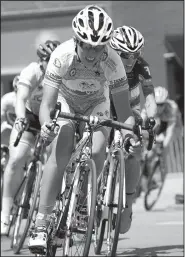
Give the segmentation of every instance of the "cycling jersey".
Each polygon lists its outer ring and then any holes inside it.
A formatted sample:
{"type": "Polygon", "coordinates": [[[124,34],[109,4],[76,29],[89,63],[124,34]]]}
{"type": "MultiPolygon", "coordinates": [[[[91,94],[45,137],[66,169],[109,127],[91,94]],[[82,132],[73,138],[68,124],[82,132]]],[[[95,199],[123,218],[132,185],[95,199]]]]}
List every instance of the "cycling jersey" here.
{"type": "MultiPolygon", "coordinates": [[[[175,101],[168,99],[167,99],[164,104],[163,111],[159,111],[159,106],[157,109],[156,119],[159,119],[160,123],[160,126],[157,132],[157,134],[159,134],[165,132],[169,124],[175,123],[175,127],[177,128],[181,128],[182,127],[182,123],[181,114],[175,101]]],[[[146,120],[147,115],[146,113],[146,109],[144,108],[141,113],[143,120],[146,120]]]]}
{"type": "Polygon", "coordinates": [[[3,96],[1,99],[1,119],[2,117],[3,115],[6,119],[6,115],[9,111],[9,113],[15,114],[16,97],[16,94],[13,90],[13,92],[10,92],[4,95],[3,96]]]}
{"type": "Polygon", "coordinates": [[[34,113],[35,115],[39,115],[39,111],[43,93],[43,86],[42,82],[44,77],[44,74],[39,63],[33,62],[30,64],[25,68],[21,71],[19,80],[18,87],[21,85],[25,86],[29,86],[30,90],[30,94],[29,98],[26,103],[26,108],[30,111],[34,113]]]}
{"type": "Polygon", "coordinates": [[[139,86],[141,85],[142,87],[143,93],[145,97],[149,94],[154,94],[154,88],[152,83],[152,79],[148,63],[141,57],[139,58],[138,58],[131,72],[127,74],[128,81],[130,94],[130,104],[132,109],[139,110],[140,112],[140,90],[139,86]]]}
{"type": "MultiPolygon", "coordinates": [[[[103,102],[109,101],[109,86],[113,92],[119,92],[119,85],[118,81],[123,82],[122,84],[125,85],[125,90],[128,90],[128,86],[127,81],[126,74],[127,73],[123,74],[123,66],[119,56],[117,54],[110,46],[106,46],[104,51],[99,61],[95,67],[89,68],[85,67],[83,63],[79,59],[77,54],[75,50],[76,46],[74,39],[70,39],[57,47],[51,55],[50,60],[47,67],[46,75],[44,80],[44,84],[51,87],[57,88],[61,93],[68,103],[76,112],[81,113],[85,113],[90,107],[95,106],[103,102]],[[116,81],[118,83],[113,83],[116,81]]],[[[108,112],[106,116],[110,115],[108,112]]]]}

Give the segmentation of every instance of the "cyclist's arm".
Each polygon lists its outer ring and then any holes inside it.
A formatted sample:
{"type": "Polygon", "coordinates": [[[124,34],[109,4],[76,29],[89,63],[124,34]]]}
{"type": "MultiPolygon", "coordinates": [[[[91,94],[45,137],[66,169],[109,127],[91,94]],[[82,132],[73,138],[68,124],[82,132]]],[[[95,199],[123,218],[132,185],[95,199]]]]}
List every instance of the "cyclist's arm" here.
{"type": "Polygon", "coordinates": [[[39,118],[41,126],[45,123],[43,122],[49,123],[51,119],[50,118],[50,113],[55,107],[56,101],[57,103],[58,93],[58,89],[54,87],[50,87],[47,83],[44,83],[43,91],[43,95],[39,112],[39,118]]]}
{"type": "Polygon", "coordinates": [[[35,71],[35,63],[32,63],[29,65],[21,71],[19,80],[17,88],[17,92],[16,105],[15,110],[17,118],[25,118],[26,116],[26,103],[29,98],[31,93],[31,89],[35,88],[36,86],[37,81],[35,71]]]}
{"type": "Polygon", "coordinates": [[[39,118],[41,126],[45,123],[44,122],[48,123],[51,121],[50,116],[50,112],[54,109],[57,102],[59,88],[61,84],[62,80],[62,70],[63,68],[61,64],[61,68],[57,68],[54,64],[56,56],[54,55],[58,55],[58,52],[54,51],[51,55],[50,59],[48,63],[47,69],[45,75],[43,83],[43,95],[39,113],[39,118]],[[60,73],[60,77],[59,75],[60,73]]]}
{"type": "Polygon", "coordinates": [[[28,100],[30,92],[29,86],[25,84],[25,85],[18,84],[20,85],[18,85],[17,94],[16,106],[15,110],[17,118],[25,118],[26,116],[26,101],[28,100]]]}
{"type": "Polygon", "coordinates": [[[149,67],[150,66],[146,65],[142,67],[142,71],[139,77],[142,85],[143,94],[145,98],[145,105],[147,116],[148,117],[153,117],[156,115],[157,111],[157,107],[155,99],[154,91],[154,87],[152,81],[152,79],[149,67]]]}
{"type": "Polygon", "coordinates": [[[175,128],[176,122],[174,121],[170,121],[168,124],[166,131],[166,133],[163,144],[164,148],[166,148],[169,144],[172,138],[174,133],[175,133],[175,128]]]}

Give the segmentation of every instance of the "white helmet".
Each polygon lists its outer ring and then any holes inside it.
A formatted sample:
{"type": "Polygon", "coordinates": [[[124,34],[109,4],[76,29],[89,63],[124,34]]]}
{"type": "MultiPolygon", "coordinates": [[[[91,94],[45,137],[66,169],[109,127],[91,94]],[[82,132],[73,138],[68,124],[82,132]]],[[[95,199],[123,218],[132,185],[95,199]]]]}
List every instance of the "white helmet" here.
{"type": "Polygon", "coordinates": [[[72,22],[72,27],[76,35],[80,40],[93,46],[103,45],[107,44],[110,40],[113,32],[113,24],[112,20],[104,10],[96,5],[91,5],[87,6],[76,15],[72,22]]]}
{"type": "Polygon", "coordinates": [[[144,45],[144,38],[140,32],[134,28],[130,26],[121,26],[123,27],[119,27],[115,30],[114,31],[113,36],[111,40],[110,44],[113,49],[125,52],[132,53],[138,52],[144,45]]]}
{"type": "Polygon", "coordinates": [[[168,97],[168,91],[163,87],[159,86],[154,88],[155,95],[155,99],[157,104],[161,104],[165,102],[168,97]]]}

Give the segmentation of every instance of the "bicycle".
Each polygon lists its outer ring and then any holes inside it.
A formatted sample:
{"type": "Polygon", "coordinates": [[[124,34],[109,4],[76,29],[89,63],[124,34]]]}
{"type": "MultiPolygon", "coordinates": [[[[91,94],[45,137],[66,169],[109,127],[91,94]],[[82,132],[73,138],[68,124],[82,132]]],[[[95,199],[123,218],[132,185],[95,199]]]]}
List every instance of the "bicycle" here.
{"type": "MultiPolygon", "coordinates": [[[[106,225],[107,224],[106,242],[107,244],[106,252],[106,256],[115,256],[116,254],[121,218],[121,212],[123,212],[126,206],[126,197],[125,164],[125,160],[129,155],[124,148],[124,140],[120,128],[125,129],[129,129],[124,126],[125,125],[120,123],[116,128],[117,129],[111,131],[110,138],[107,151],[107,157],[105,161],[103,169],[98,178],[98,190],[97,197],[96,216],[95,225],[94,246],[94,250],[95,254],[100,254],[102,248],[104,237],[106,225]]],[[[154,134],[152,130],[155,123],[151,118],[150,122],[147,127],[141,127],[142,121],[139,117],[135,117],[136,121],[134,126],[130,129],[136,134],[142,145],[142,129],[148,130],[149,135],[149,139],[148,150],[150,150],[153,144],[154,140],[154,134]]]]}
{"type": "Polygon", "coordinates": [[[63,194],[57,198],[56,205],[53,213],[48,231],[48,239],[46,252],[40,251],[36,248],[35,254],[41,254],[45,256],[55,256],[57,248],[63,246],[63,256],[75,256],[79,249],[79,242],[75,242],[75,234],[81,234],[86,237],[83,248],[79,254],[79,256],[88,256],[92,235],[95,232],[94,227],[94,220],[97,201],[96,194],[96,168],[93,160],[91,159],[92,155],[92,135],[94,130],[99,126],[120,127],[128,129],[133,129],[130,126],[122,123],[116,122],[110,119],[104,120],[98,120],[98,125],[93,127],[92,122],[99,117],[97,117],[78,115],[61,112],[59,116],[63,118],[70,119],[78,121],[82,121],[86,123],[82,138],[76,145],[66,170],[71,177],[71,182],[67,184],[63,194]],[[90,193],[84,202],[80,201],[81,196],[78,192],[84,192],[81,185],[85,184],[85,181],[88,181],[87,185],[88,191],[85,191],[90,193]],[[81,225],[78,218],[76,219],[80,211],[86,217],[81,220],[81,225]],[[72,247],[77,246],[77,248],[74,253],[72,247]],[[84,207],[83,202],[88,206],[84,207]],[[84,178],[86,176],[86,180],[84,178]]]}
{"type": "MultiPolygon", "coordinates": [[[[38,209],[39,199],[40,185],[42,177],[43,169],[42,167],[44,163],[43,158],[45,147],[45,143],[37,129],[30,127],[29,130],[37,133],[34,149],[33,155],[25,171],[25,175],[15,196],[14,203],[11,225],[10,226],[14,225],[13,234],[11,241],[11,248],[13,248],[13,252],[18,255],[23,245],[29,230],[31,224],[34,225],[38,209]],[[22,227],[23,219],[27,219],[22,233],[19,231],[22,227]],[[21,194],[18,192],[22,191],[21,194]]],[[[55,109],[55,115],[52,122],[52,125],[55,126],[58,115],[61,107],[57,105],[55,109]]],[[[13,146],[17,146],[19,142],[24,131],[24,129],[19,132],[16,140],[13,146]]]]}
{"type": "MultiPolygon", "coordinates": [[[[146,155],[144,168],[147,169],[148,166],[150,172],[149,173],[148,178],[147,187],[144,198],[144,205],[146,210],[149,211],[152,209],[157,202],[161,194],[164,184],[166,176],[165,166],[165,162],[163,154],[163,147],[162,143],[157,143],[157,144],[153,153],[152,160],[153,158],[153,163],[151,163],[151,158],[148,158],[148,155],[146,155]]],[[[146,170],[143,175],[143,176],[146,175],[146,170]]]]}
{"type": "MultiPolygon", "coordinates": [[[[58,196],[57,198],[55,207],[50,219],[50,224],[48,230],[48,239],[46,252],[41,249],[30,249],[31,252],[37,255],[51,256],[55,256],[57,248],[61,247],[63,244],[63,256],[73,256],[80,250],[79,256],[88,256],[91,240],[93,228],[96,202],[96,169],[95,164],[92,158],[92,139],[93,129],[88,120],[85,126],[82,138],[79,142],[74,143],[74,149],[66,169],[64,176],[70,178],[70,183],[66,183],[64,193],[58,196]],[[74,254],[73,250],[75,246],[77,247],[74,254]]],[[[82,116],[75,115],[61,112],[59,116],[63,118],[79,121],[82,116]]]]}

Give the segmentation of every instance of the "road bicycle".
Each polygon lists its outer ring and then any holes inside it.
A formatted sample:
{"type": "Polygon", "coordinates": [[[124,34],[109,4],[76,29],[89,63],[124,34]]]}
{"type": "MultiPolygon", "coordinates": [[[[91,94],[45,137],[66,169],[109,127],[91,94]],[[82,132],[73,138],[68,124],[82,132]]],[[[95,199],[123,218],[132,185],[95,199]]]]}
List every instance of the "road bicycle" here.
{"type": "MultiPolygon", "coordinates": [[[[106,256],[116,256],[117,245],[119,237],[119,233],[121,218],[121,213],[125,210],[126,204],[126,196],[125,165],[125,161],[129,155],[125,149],[123,136],[120,130],[125,128],[124,124],[120,124],[115,129],[111,131],[109,144],[107,150],[107,157],[105,161],[103,169],[98,178],[98,185],[96,213],[95,224],[94,244],[94,248],[95,254],[100,254],[103,245],[104,237],[106,235],[106,256]]],[[[136,119],[135,125],[130,129],[136,134],[141,144],[142,144],[142,130],[147,130],[149,134],[149,139],[148,150],[150,150],[153,144],[154,140],[154,135],[153,128],[155,124],[154,120],[150,119],[147,127],[142,127],[142,121],[140,117],[135,117],[136,119]]]]}
{"type": "MultiPolygon", "coordinates": [[[[40,187],[43,171],[43,165],[46,160],[42,159],[44,155],[46,158],[45,151],[45,143],[37,129],[29,127],[29,131],[32,132],[37,133],[33,155],[30,161],[25,170],[25,174],[23,179],[17,192],[14,199],[14,203],[12,213],[12,218],[10,228],[13,226],[13,234],[11,240],[11,248],[13,248],[13,252],[18,255],[24,243],[29,231],[30,226],[34,224],[36,216],[38,210],[39,198],[40,187]]],[[[56,105],[54,117],[52,122],[52,126],[55,126],[59,111],[60,106],[56,105]]],[[[25,129],[24,129],[19,132],[16,140],[13,146],[17,146],[25,129]]]]}
{"type": "MultiPolygon", "coordinates": [[[[147,169],[148,174],[147,181],[148,179],[147,186],[144,198],[144,205],[146,210],[148,211],[152,210],[152,209],[157,202],[161,194],[164,184],[166,176],[165,163],[165,161],[163,151],[163,147],[162,143],[157,143],[154,150],[153,149],[153,153],[152,157],[153,161],[151,161],[151,158],[148,158],[148,155],[146,155],[144,168],[147,169]]],[[[144,172],[143,176],[147,174],[144,172]]]]}
{"type": "Polygon", "coordinates": [[[78,115],[61,112],[59,116],[63,118],[79,121],[82,121],[86,123],[82,138],[76,145],[73,152],[65,173],[69,176],[70,174],[70,183],[66,183],[64,191],[57,199],[56,203],[48,231],[48,237],[47,248],[45,252],[40,249],[31,249],[32,253],[34,253],[38,256],[55,256],[57,248],[63,248],[63,256],[88,256],[91,242],[92,235],[95,231],[95,214],[97,202],[97,190],[96,169],[94,161],[92,159],[92,137],[93,133],[98,127],[103,126],[122,128],[133,130],[132,126],[114,121],[110,119],[104,120],[99,120],[98,117],[93,116],[87,117],[89,116],[78,115]],[[94,126],[93,124],[96,119],[98,125],[94,126]],[[83,197],[84,191],[86,198],[83,197]]]}
{"type": "MultiPolygon", "coordinates": [[[[96,186],[97,182],[96,171],[96,167],[93,159],[92,158],[92,145],[93,125],[92,127],[87,119],[85,127],[81,140],[74,145],[74,150],[67,166],[64,176],[67,180],[65,186],[64,193],[58,195],[56,202],[55,207],[50,219],[50,224],[48,230],[48,238],[46,251],[43,249],[31,249],[29,250],[37,256],[55,256],[57,248],[63,248],[63,256],[88,256],[93,231],[96,200],[96,186]]],[[[81,120],[86,116],[80,116],[61,112],[60,117],[68,119],[73,119],[77,121],[81,120]]]]}

